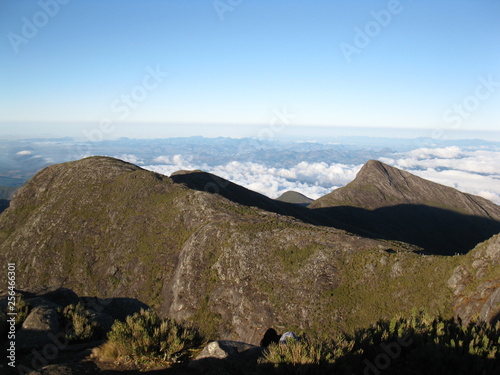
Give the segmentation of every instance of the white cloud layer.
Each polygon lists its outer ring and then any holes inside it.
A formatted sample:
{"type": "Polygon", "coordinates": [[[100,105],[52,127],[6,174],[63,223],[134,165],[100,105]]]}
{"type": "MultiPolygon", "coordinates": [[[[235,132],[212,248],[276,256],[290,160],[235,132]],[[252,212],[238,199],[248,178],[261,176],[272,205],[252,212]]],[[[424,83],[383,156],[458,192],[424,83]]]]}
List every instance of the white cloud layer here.
{"type": "Polygon", "coordinates": [[[353,180],[362,165],[353,165],[301,162],[289,169],[271,167],[257,163],[232,161],[224,165],[211,166],[203,165],[193,165],[181,155],[175,155],[171,157],[163,156],[156,157],[153,161],[162,164],[144,166],[144,168],[167,175],[179,170],[187,170],[200,169],[214,174],[250,189],[274,198],[289,190],[295,190],[311,198],[316,199],[353,180]]]}
{"type": "MultiPolygon", "coordinates": [[[[187,170],[199,169],[212,173],[253,190],[274,198],[289,190],[297,191],[311,198],[316,199],[352,181],[362,166],[336,163],[318,162],[313,163],[301,162],[290,168],[277,168],[251,162],[243,162],[231,161],[226,164],[213,166],[203,165],[193,165],[189,159],[181,155],[159,156],[153,159],[153,164],[142,167],[167,175],[182,169],[187,170]]],[[[453,146],[442,148],[419,148],[409,152],[396,154],[391,158],[381,158],[380,160],[386,163],[432,181],[455,188],[461,191],[481,196],[500,205],[500,150],[493,150],[481,149],[469,150],[453,146]]],[[[133,155],[126,155],[129,161],[136,159],[133,155]]]]}
{"type": "Polygon", "coordinates": [[[32,153],[32,151],[27,150],[23,150],[16,153],[16,155],[22,156],[27,155],[31,155],[32,153]]]}
{"type": "Polygon", "coordinates": [[[423,178],[445,185],[453,187],[461,191],[481,196],[500,205],[500,150],[488,150],[480,149],[470,150],[453,147],[430,149],[417,149],[404,154],[398,154],[393,158],[381,158],[380,160],[388,164],[408,171],[423,178]]]}

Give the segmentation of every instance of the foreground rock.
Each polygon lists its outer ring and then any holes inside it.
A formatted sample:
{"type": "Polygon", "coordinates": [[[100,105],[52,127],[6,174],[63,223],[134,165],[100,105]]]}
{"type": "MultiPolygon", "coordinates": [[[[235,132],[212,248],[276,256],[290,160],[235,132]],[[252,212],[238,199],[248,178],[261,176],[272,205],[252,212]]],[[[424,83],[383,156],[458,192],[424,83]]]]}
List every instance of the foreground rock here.
{"type": "Polygon", "coordinates": [[[17,334],[17,340],[18,348],[22,349],[39,348],[52,342],[51,337],[58,333],[61,327],[61,323],[59,317],[57,305],[49,306],[42,306],[34,307],[23,323],[21,328],[17,334]]]}
{"type": "Polygon", "coordinates": [[[264,348],[257,346],[241,342],[225,340],[210,342],[195,359],[188,366],[202,372],[225,373],[226,371],[244,374],[251,374],[255,372],[258,360],[263,354],[264,348]]]}
{"type": "MultiPolygon", "coordinates": [[[[66,306],[81,303],[89,315],[90,321],[96,322],[95,333],[91,340],[101,340],[110,329],[116,320],[124,321],[126,317],[149,307],[142,302],[131,298],[117,298],[101,299],[93,297],[85,297],[81,298],[71,290],[66,288],[49,288],[44,286],[32,289],[15,291],[22,297],[24,305],[23,309],[29,312],[18,328],[16,334],[16,348],[22,351],[28,351],[43,348],[47,345],[56,345],[59,350],[70,350],[74,346],[64,337],[70,337],[74,332],[73,323],[62,315],[66,306]]],[[[7,295],[0,295],[0,330],[1,336],[0,343],[7,338],[6,332],[7,328],[7,317],[6,313],[7,303],[7,295]]],[[[19,300],[16,308],[21,308],[19,300]]]]}

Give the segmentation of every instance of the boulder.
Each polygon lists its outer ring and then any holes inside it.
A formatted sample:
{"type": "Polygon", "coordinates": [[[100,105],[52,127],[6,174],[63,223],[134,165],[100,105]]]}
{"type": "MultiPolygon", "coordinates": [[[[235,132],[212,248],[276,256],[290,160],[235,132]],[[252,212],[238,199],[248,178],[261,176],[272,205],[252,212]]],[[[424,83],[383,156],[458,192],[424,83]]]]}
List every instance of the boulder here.
{"type": "Polygon", "coordinates": [[[42,297],[50,301],[59,305],[63,308],[71,304],[77,305],[76,304],[81,301],[77,294],[71,290],[66,288],[60,288],[56,289],[50,290],[45,293],[39,296],[42,297]]]}
{"type": "Polygon", "coordinates": [[[16,335],[17,347],[21,349],[39,348],[52,342],[51,337],[59,331],[60,327],[60,322],[58,313],[56,308],[41,305],[43,306],[34,307],[23,323],[21,328],[16,335]]]}
{"type": "Polygon", "coordinates": [[[33,309],[22,324],[22,329],[27,330],[37,331],[41,331],[58,332],[60,324],[58,314],[56,308],[47,306],[38,306],[33,309]]]}
{"type": "Polygon", "coordinates": [[[140,312],[141,309],[149,309],[150,307],[144,303],[134,298],[110,298],[104,299],[93,297],[82,297],[82,299],[87,308],[99,313],[104,313],[110,316],[115,320],[116,319],[124,321],[127,316],[140,312]]]}
{"type": "Polygon", "coordinates": [[[241,342],[225,340],[210,342],[194,360],[188,366],[203,372],[223,373],[225,371],[247,374],[245,373],[254,373],[256,369],[258,358],[261,357],[265,349],[261,347],[241,342]]]}
{"type": "Polygon", "coordinates": [[[90,319],[95,322],[96,322],[98,326],[102,329],[103,333],[107,333],[107,332],[111,331],[111,328],[115,320],[109,315],[105,313],[96,312],[92,310],[90,310],[90,319]]]}

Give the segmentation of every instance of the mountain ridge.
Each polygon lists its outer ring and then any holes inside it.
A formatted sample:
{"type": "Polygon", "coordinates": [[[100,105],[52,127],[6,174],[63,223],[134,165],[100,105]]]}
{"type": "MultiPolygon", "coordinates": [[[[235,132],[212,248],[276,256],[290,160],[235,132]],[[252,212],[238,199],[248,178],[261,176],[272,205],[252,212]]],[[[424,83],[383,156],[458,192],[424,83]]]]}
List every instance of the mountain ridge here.
{"type": "MultiPolygon", "coordinates": [[[[447,283],[459,265],[466,267],[487,256],[444,257],[420,255],[415,247],[401,242],[363,237],[331,226],[315,225],[301,221],[294,217],[236,203],[221,195],[191,188],[184,183],[118,160],[104,157],[93,157],[77,161],[50,166],[40,172],[16,193],[9,208],[0,215],[0,261],[16,263],[18,288],[27,288],[45,285],[70,288],[80,295],[95,295],[101,298],[119,297],[136,298],[156,308],[162,315],[195,323],[209,336],[257,343],[267,328],[277,326],[329,336],[354,329],[382,318],[390,319],[397,314],[410,314],[413,308],[422,308],[434,315],[453,316],[453,289],[447,283]],[[417,274],[422,282],[414,282],[417,274]]],[[[473,293],[491,294],[495,289],[489,281],[494,280],[498,269],[483,261],[482,271],[464,279],[469,283],[482,275],[488,276],[483,289],[473,293]]],[[[465,312],[483,308],[481,303],[468,311],[462,301],[454,303],[465,312]]],[[[485,252],[494,256],[499,253],[494,242],[485,252]]],[[[456,278],[456,291],[466,281],[456,278]]],[[[498,313],[494,304],[487,317],[498,313]]],[[[5,273],[0,276],[0,281],[6,285],[5,273]]]]}
{"type": "Polygon", "coordinates": [[[481,216],[485,214],[492,219],[500,221],[500,207],[484,198],[470,194],[461,192],[456,189],[427,180],[376,160],[369,160],[360,170],[355,179],[346,185],[318,199],[311,204],[311,208],[319,208],[349,203],[347,204],[366,209],[375,209],[397,204],[424,204],[440,208],[453,209],[459,212],[481,216]]]}
{"type": "Polygon", "coordinates": [[[421,247],[434,254],[449,255],[456,253],[466,253],[478,243],[484,241],[500,231],[500,207],[484,198],[461,192],[453,188],[429,181],[407,172],[372,159],[362,167],[354,180],[345,186],[335,190],[311,203],[308,208],[320,212],[329,217],[333,217],[351,227],[359,228],[382,238],[389,238],[404,241],[421,247]]]}

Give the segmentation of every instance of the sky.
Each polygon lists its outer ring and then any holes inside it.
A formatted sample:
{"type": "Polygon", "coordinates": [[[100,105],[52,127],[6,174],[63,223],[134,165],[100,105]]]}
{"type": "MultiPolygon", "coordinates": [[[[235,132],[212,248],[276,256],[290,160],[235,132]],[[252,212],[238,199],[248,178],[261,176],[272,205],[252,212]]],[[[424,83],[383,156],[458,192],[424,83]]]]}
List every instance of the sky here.
{"type": "Polygon", "coordinates": [[[395,0],[381,1],[231,0],[149,1],[129,0],[30,0],[16,1],[0,0],[0,137],[44,136],[84,136],[98,138],[139,137],[168,137],[194,135],[215,136],[254,136],[264,129],[300,128],[303,135],[313,128],[340,129],[346,133],[376,134],[379,127],[395,135],[410,130],[414,135],[458,138],[465,134],[498,134],[500,107],[500,2],[496,0],[395,0]]]}

